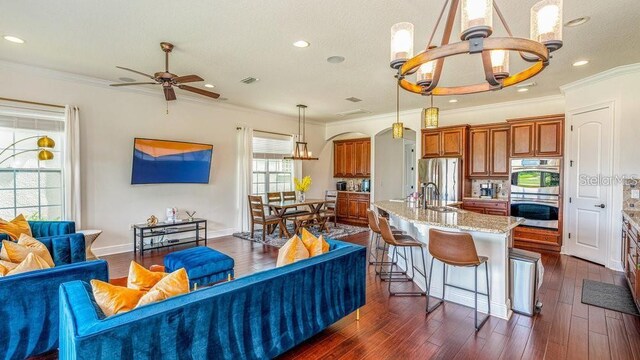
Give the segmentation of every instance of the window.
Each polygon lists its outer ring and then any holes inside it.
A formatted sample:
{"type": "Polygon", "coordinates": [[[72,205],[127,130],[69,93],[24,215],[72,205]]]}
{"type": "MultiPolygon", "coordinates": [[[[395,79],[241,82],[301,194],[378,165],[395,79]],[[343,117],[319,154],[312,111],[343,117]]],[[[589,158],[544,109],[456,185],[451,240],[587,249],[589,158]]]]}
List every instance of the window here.
{"type": "Polygon", "coordinates": [[[292,140],[292,136],[277,135],[254,131],[253,144],[253,164],[252,193],[255,195],[264,195],[270,192],[293,191],[293,184],[294,164],[292,160],[284,159],[285,156],[290,156],[293,149],[292,140]]]}
{"type": "Polygon", "coordinates": [[[63,162],[64,114],[56,112],[35,112],[10,108],[0,107],[0,150],[7,148],[0,156],[0,211],[0,218],[12,220],[19,213],[31,220],[61,220],[64,215],[64,189],[63,162]],[[54,140],[56,144],[54,149],[49,149],[54,155],[53,159],[45,161],[38,160],[38,151],[31,151],[37,148],[37,139],[44,134],[54,140]],[[9,146],[17,142],[16,146],[9,146]]]}

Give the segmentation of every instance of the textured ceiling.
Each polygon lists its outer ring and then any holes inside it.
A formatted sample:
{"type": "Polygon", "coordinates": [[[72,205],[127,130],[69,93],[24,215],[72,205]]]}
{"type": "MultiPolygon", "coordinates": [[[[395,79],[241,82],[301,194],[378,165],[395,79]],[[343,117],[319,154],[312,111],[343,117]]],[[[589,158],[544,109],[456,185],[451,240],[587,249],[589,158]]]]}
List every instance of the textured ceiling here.
{"type": "MultiPolygon", "coordinates": [[[[296,103],[309,104],[308,117],[316,120],[333,121],[347,118],[335,114],[361,108],[374,114],[395,111],[395,93],[394,72],[388,67],[390,26],[398,21],[415,23],[417,49],[425,45],[443,2],[430,0],[272,0],[194,1],[140,0],[77,0],[55,1],[27,0],[0,0],[0,35],[12,34],[25,39],[27,43],[19,45],[0,40],[0,59],[33,65],[115,81],[120,77],[142,78],[114,67],[119,65],[150,73],[163,69],[163,59],[158,42],[169,41],[176,45],[172,58],[171,71],[180,75],[199,74],[232,104],[291,115],[297,114],[296,103]],[[335,55],[345,56],[346,62],[331,65],[325,58],[335,55]],[[312,46],[302,49],[293,47],[292,43],[300,38],[310,42],[312,46]],[[260,78],[250,86],[239,82],[248,76],[260,78]],[[354,103],[344,100],[352,95],[363,102],[354,103]]],[[[491,93],[461,96],[457,104],[450,104],[446,98],[436,98],[436,105],[448,109],[558,94],[559,86],[613,67],[640,61],[640,34],[637,30],[640,22],[640,0],[564,0],[564,21],[581,16],[591,16],[591,21],[577,28],[564,28],[564,48],[555,53],[550,67],[534,79],[538,85],[525,94],[509,89],[491,93]],[[592,61],[586,66],[576,69],[570,65],[583,57],[592,61]]],[[[465,55],[446,61],[442,83],[449,85],[483,81],[479,56],[465,55]]],[[[529,33],[529,10],[536,0],[497,0],[515,35],[527,38],[529,33]]],[[[424,107],[426,99],[420,96],[401,92],[401,109],[424,107]]],[[[522,62],[512,61],[512,71],[524,68],[522,62]]],[[[494,27],[498,34],[504,33],[494,15],[494,27]]],[[[457,20],[454,35],[460,31],[457,20]]]]}

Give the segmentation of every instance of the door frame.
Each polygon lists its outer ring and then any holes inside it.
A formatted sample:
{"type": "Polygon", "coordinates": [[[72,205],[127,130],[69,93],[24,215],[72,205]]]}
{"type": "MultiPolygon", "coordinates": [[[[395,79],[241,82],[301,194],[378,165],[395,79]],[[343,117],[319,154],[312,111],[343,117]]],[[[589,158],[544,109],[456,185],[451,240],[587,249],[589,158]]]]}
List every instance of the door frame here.
{"type": "MultiPolygon", "coordinates": [[[[568,200],[569,194],[573,191],[573,187],[577,179],[570,179],[570,156],[573,148],[571,127],[575,116],[589,112],[604,109],[609,109],[609,120],[611,124],[611,141],[610,149],[612,156],[612,160],[610,168],[611,175],[615,177],[619,172],[619,165],[620,147],[614,140],[619,137],[619,114],[616,105],[616,100],[613,99],[583,107],[567,110],[565,115],[566,119],[565,127],[570,130],[565,132],[565,159],[563,167],[564,174],[563,179],[565,186],[563,198],[563,205],[564,223],[562,236],[563,240],[563,244],[561,248],[561,253],[568,255],[573,255],[569,250],[567,245],[570,240],[568,237],[568,226],[571,214],[570,209],[572,206],[568,200]]],[[[622,271],[622,260],[620,257],[622,244],[620,243],[621,235],[621,229],[622,191],[623,185],[616,182],[612,182],[606,203],[611,205],[608,206],[607,223],[608,227],[605,247],[606,251],[605,266],[615,270],[622,271]]]]}

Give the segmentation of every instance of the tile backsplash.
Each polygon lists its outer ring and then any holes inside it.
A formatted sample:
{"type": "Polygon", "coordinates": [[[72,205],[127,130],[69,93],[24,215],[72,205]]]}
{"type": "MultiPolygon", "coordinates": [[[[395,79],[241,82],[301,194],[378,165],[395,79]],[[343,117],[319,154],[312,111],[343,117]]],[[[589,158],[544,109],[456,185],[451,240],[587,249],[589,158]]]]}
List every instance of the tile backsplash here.
{"type": "Polygon", "coordinates": [[[500,191],[497,198],[508,198],[509,194],[510,184],[510,180],[500,179],[473,179],[471,189],[472,192],[471,197],[480,197],[480,184],[489,183],[495,183],[500,184],[500,191]]]}
{"type": "Polygon", "coordinates": [[[640,199],[633,199],[631,196],[631,190],[640,190],[640,181],[636,185],[634,181],[626,181],[623,187],[623,210],[640,210],[640,199]]]}

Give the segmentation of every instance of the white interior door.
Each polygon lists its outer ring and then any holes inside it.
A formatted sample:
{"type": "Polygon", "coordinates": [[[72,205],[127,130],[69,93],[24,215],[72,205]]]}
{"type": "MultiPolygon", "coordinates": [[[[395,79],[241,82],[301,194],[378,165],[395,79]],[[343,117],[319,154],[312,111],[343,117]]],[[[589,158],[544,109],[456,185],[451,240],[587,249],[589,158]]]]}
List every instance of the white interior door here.
{"type": "Polygon", "coordinates": [[[606,264],[609,239],[612,169],[612,145],[613,109],[610,105],[582,112],[571,114],[569,123],[570,137],[568,153],[569,169],[569,174],[567,187],[569,200],[566,219],[567,229],[565,252],[571,255],[604,265],[606,264]]]}
{"type": "Polygon", "coordinates": [[[416,191],[416,172],[415,168],[416,164],[415,145],[415,141],[409,141],[405,140],[404,149],[404,163],[405,161],[404,167],[405,171],[404,180],[404,196],[406,197],[416,191]]]}

